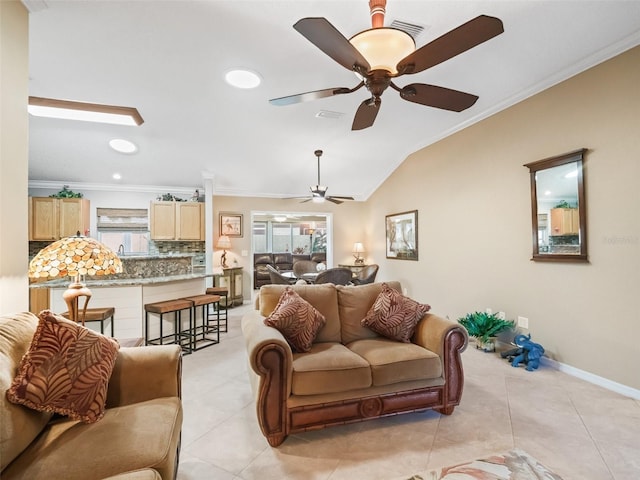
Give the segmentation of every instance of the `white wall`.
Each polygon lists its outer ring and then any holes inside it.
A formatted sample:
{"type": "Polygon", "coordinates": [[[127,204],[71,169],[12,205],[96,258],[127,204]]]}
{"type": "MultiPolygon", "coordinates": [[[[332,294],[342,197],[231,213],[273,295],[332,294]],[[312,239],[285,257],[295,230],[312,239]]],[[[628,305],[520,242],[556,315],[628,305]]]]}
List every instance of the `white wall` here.
{"type": "Polygon", "coordinates": [[[26,108],[28,95],[28,13],[20,1],[0,1],[0,205],[0,314],[28,310],[28,281],[27,277],[28,255],[27,190],[28,168],[28,121],[26,108]]]}
{"type": "MultiPolygon", "coordinates": [[[[416,299],[431,304],[433,312],[456,319],[464,314],[489,307],[496,311],[505,311],[508,318],[528,317],[533,340],[542,344],[551,358],[575,368],[639,390],[640,317],[640,46],[411,155],[369,200],[369,225],[379,225],[387,214],[417,209],[419,213],[419,261],[382,260],[380,276],[400,279],[416,299]],[[523,164],[585,147],[589,150],[585,158],[585,179],[589,264],[532,263],[529,172],[523,164]],[[398,195],[398,192],[420,192],[416,195],[398,195]]],[[[384,231],[373,227],[367,243],[375,248],[375,258],[384,258],[384,231]]]]}

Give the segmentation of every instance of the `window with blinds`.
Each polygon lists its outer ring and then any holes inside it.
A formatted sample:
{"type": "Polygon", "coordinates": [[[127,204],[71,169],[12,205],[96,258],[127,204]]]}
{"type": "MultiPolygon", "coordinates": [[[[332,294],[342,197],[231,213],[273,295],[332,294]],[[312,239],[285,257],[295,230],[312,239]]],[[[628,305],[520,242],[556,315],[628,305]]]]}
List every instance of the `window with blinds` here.
{"type": "Polygon", "coordinates": [[[97,226],[98,230],[125,230],[129,231],[134,230],[138,231],[142,230],[146,231],[149,230],[148,213],[148,209],[114,208],[97,208],[97,226]]]}
{"type": "Polygon", "coordinates": [[[126,255],[147,255],[149,251],[149,233],[148,210],[144,209],[118,208],[97,208],[97,227],[99,240],[114,251],[126,255]]]}

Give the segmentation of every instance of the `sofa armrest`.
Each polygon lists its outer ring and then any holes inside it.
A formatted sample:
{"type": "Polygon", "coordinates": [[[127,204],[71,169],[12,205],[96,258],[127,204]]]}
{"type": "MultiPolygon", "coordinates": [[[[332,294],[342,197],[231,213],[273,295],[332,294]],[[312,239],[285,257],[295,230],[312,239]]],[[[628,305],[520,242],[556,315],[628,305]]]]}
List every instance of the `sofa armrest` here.
{"type": "Polygon", "coordinates": [[[119,351],[108,386],[106,407],[108,408],[136,403],[156,398],[177,396],[181,398],[182,352],[178,345],[164,345],[162,346],[123,347],[119,351]]]}
{"type": "Polygon", "coordinates": [[[290,395],[293,369],[293,357],[291,348],[281,333],[277,329],[264,325],[264,317],[256,311],[250,311],[242,318],[242,330],[248,357],[249,369],[252,387],[256,402],[256,411],[260,427],[264,435],[272,446],[276,446],[282,443],[286,434],[287,410],[286,411],[287,400],[290,395]]]}
{"type": "Polygon", "coordinates": [[[464,341],[460,351],[464,351],[468,342],[468,338],[466,330],[458,323],[438,316],[434,314],[427,313],[420,321],[417,325],[414,333],[413,342],[443,357],[446,346],[445,340],[448,333],[454,330],[459,330],[464,337],[464,341]]]}
{"type": "Polygon", "coordinates": [[[452,413],[454,406],[459,404],[461,398],[464,381],[464,375],[461,354],[466,348],[468,343],[468,335],[466,329],[456,322],[431,314],[426,314],[417,325],[414,335],[413,342],[439,355],[442,363],[443,375],[446,383],[445,394],[445,408],[438,410],[446,415],[452,413]]]}

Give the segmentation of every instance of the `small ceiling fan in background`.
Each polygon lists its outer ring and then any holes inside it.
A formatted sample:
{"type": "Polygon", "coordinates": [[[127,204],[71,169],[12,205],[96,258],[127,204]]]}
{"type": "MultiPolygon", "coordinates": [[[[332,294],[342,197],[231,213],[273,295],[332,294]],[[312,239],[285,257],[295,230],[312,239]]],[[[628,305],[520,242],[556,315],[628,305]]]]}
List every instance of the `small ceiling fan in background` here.
{"type": "Polygon", "coordinates": [[[320,203],[326,200],[336,204],[340,204],[347,200],[354,200],[354,198],[350,196],[332,196],[326,195],[328,187],[320,184],[320,158],[323,154],[323,150],[315,150],[314,154],[317,158],[317,184],[310,187],[311,197],[293,197],[296,198],[306,198],[301,203],[312,201],[320,203]]]}
{"type": "Polygon", "coordinates": [[[380,109],[382,93],[389,87],[397,91],[402,99],[427,106],[459,112],[471,107],[477,100],[479,96],[443,87],[419,83],[413,83],[400,88],[391,80],[402,75],[419,73],[470,49],[504,32],[502,21],[498,18],[481,15],[454,29],[416,50],[413,37],[402,30],[383,26],[386,0],[369,0],[373,28],[360,32],[348,40],[324,17],[303,18],[292,26],[313,44],[342,66],[357,73],[363,80],[353,88],[341,87],[314,91],[272,99],[271,104],[281,106],[354,92],[364,86],[372,95],[360,104],[352,124],[352,130],[360,130],[372,126],[380,109]]]}

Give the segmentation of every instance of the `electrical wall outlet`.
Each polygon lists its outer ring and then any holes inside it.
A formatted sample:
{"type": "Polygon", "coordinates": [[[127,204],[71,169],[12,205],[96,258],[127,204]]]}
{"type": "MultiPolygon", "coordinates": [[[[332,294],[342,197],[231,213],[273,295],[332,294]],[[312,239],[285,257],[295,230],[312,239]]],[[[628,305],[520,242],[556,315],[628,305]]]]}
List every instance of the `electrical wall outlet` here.
{"type": "Polygon", "coordinates": [[[492,309],[490,308],[486,308],[485,312],[490,315],[492,314],[492,309]]]}
{"type": "Polygon", "coordinates": [[[241,252],[241,256],[246,257],[248,256],[248,251],[246,250],[242,250],[241,252]]]}
{"type": "Polygon", "coordinates": [[[529,328],[529,319],[527,318],[528,317],[518,316],[517,321],[518,328],[519,327],[527,329],[529,328]]]}
{"type": "Polygon", "coordinates": [[[501,320],[506,320],[506,315],[504,311],[499,311],[497,315],[497,317],[501,320]]]}

